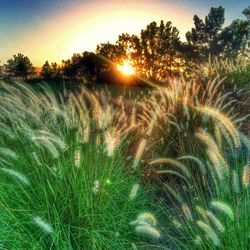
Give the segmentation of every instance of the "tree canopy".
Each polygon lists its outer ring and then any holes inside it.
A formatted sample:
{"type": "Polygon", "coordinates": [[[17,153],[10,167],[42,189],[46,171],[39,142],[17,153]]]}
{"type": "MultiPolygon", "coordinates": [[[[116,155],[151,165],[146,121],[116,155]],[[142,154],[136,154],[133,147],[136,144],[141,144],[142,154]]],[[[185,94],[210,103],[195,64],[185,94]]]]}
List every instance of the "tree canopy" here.
{"type": "MultiPolygon", "coordinates": [[[[180,75],[183,71],[185,73],[190,67],[206,61],[210,57],[230,58],[234,59],[242,55],[248,55],[250,48],[250,6],[242,11],[246,19],[239,19],[233,20],[231,24],[226,27],[223,26],[225,21],[225,9],[220,5],[219,7],[212,7],[204,19],[194,14],[194,27],[186,33],[186,41],[180,41],[179,31],[170,21],[166,22],[162,20],[160,23],[152,22],[144,29],[142,29],[139,35],[132,35],[125,33],[120,34],[115,44],[110,42],[98,44],[95,53],[86,51],[82,53],[76,53],[69,59],[63,60],[61,65],[46,61],[42,68],[40,75],[42,79],[46,80],[73,79],[79,79],[87,83],[122,83],[129,80],[132,84],[141,84],[144,80],[158,83],[167,81],[171,77],[180,75]],[[129,76],[125,80],[117,70],[117,65],[124,63],[128,61],[136,73],[136,77],[129,76]]],[[[21,54],[17,54],[6,63],[6,73],[10,76],[21,77],[25,78],[34,73],[34,68],[28,57],[21,54]]]]}
{"type": "Polygon", "coordinates": [[[13,55],[13,58],[8,60],[6,66],[6,71],[7,75],[15,77],[21,77],[25,79],[27,79],[28,76],[34,74],[34,72],[35,68],[34,68],[32,63],[31,63],[29,58],[20,53],[16,54],[18,55],[13,55]]]}

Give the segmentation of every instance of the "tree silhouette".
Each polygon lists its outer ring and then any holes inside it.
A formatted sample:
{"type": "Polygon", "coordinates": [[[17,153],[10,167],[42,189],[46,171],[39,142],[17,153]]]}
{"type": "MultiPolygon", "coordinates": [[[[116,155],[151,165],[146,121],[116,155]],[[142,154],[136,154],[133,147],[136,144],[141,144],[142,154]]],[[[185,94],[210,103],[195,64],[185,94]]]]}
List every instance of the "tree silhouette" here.
{"type": "Polygon", "coordinates": [[[40,71],[40,76],[45,80],[51,80],[53,72],[53,71],[48,61],[46,61],[42,68],[41,73],[40,71]]]}
{"type": "Polygon", "coordinates": [[[178,47],[180,43],[179,38],[179,32],[177,28],[172,26],[172,22],[167,22],[165,25],[162,20],[158,27],[156,21],[149,24],[146,29],[141,31],[141,55],[142,59],[140,60],[141,64],[142,71],[142,75],[148,77],[146,78],[154,80],[159,79],[165,79],[170,76],[177,72],[179,67],[181,56],[178,52],[178,47]]]}
{"type": "Polygon", "coordinates": [[[153,22],[148,25],[145,30],[141,31],[140,37],[135,35],[123,34],[119,36],[115,44],[106,43],[98,45],[96,50],[97,54],[103,57],[106,62],[105,62],[104,66],[107,73],[111,74],[117,63],[122,63],[123,60],[127,60],[131,61],[131,65],[135,68],[137,75],[141,76],[154,81],[165,79],[177,73],[183,65],[182,57],[179,51],[180,43],[179,36],[179,32],[177,28],[172,26],[171,21],[165,24],[162,20],[159,27],[156,22],[153,22]]]}
{"type": "Polygon", "coordinates": [[[30,59],[26,56],[20,53],[16,54],[18,55],[13,55],[13,58],[8,60],[6,66],[6,72],[8,76],[19,77],[23,77],[21,78],[27,79],[28,76],[34,74],[35,69],[30,61],[30,59]]]}
{"type": "Polygon", "coordinates": [[[228,58],[234,59],[243,54],[244,54],[249,46],[250,26],[250,25],[249,21],[243,20],[234,20],[228,27],[224,28],[219,37],[217,42],[218,50],[223,52],[222,56],[228,58]]]}
{"type": "Polygon", "coordinates": [[[155,82],[165,82],[170,78],[177,75],[191,67],[207,60],[210,56],[214,56],[224,58],[235,58],[240,55],[245,53],[250,46],[249,42],[250,30],[250,7],[246,8],[243,13],[248,20],[235,20],[227,27],[223,28],[224,20],[224,8],[220,6],[216,8],[212,7],[204,20],[196,15],[194,17],[194,28],[190,31],[186,33],[187,42],[181,42],[179,36],[179,32],[177,28],[173,26],[171,22],[165,22],[161,21],[159,25],[155,22],[151,22],[145,29],[141,30],[140,36],[122,33],[114,44],[108,42],[97,45],[95,53],[86,51],[81,54],[74,54],[70,59],[62,61],[62,66],[58,67],[55,63],[50,65],[46,62],[42,70],[41,75],[44,79],[49,78],[60,78],[62,72],[64,79],[75,79],[90,83],[121,83],[124,79],[127,85],[129,80],[136,84],[141,84],[144,80],[151,80],[155,82]],[[122,64],[124,60],[134,67],[137,77],[123,77],[117,70],[117,64],[122,64]]]}
{"type": "Polygon", "coordinates": [[[247,20],[250,21],[250,5],[249,7],[245,8],[242,13],[246,16],[247,20]]]}
{"type": "Polygon", "coordinates": [[[193,17],[195,27],[190,31],[186,33],[186,37],[189,45],[193,47],[195,58],[191,58],[194,59],[205,60],[209,55],[213,56],[214,55],[218,55],[219,51],[218,52],[218,47],[216,43],[218,40],[218,36],[221,30],[225,20],[224,13],[224,8],[221,6],[217,8],[211,7],[209,14],[205,17],[205,21],[204,21],[196,15],[193,17]]]}
{"type": "Polygon", "coordinates": [[[4,76],[3,75],[3,66],[0,65],[0,77],[4,76]]]}

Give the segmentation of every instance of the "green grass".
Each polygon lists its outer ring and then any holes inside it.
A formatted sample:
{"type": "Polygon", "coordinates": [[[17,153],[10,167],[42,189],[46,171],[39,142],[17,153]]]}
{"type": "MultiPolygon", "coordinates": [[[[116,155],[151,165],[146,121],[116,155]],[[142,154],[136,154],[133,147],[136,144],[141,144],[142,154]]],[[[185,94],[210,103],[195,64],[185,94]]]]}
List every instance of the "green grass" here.
{"type": "Polygon", "coordinates": [[[2,230],[0,240],[8,248],[17,249],[130,249],[134,238],[129,223],[139,212],[146,209],[150,204],[149,196],[145,197],[142,193],[134,201],[128,200],[133,185],[138,182],[137,176],[130,176],[123,171],[123,162],[118,151],[111,158],[107,157],[102,147],[80,144],[75,144],[73,147],[66,149],[58,159],[51,159],[50,154],[43,155],[33,146],[15,145],[20,150],[15,150],[17,161],[12,163],[9,169],[13,169],[26,177],[29,181],[28,185],[11,174],[1,171],[1,183],[0,187],[1,199],[1,226],[2,230]],[[39,217],[53,227],[53,233],[45,235],[41,229],[34,224],[34,217],[39,217]],[[76,149],[81,155],[80,161],[76,166],[73,160],[76,149]],[[30,152],[36,150],[40,165],[35,162],[30,152]]]}
{"type": "Polygon", "coordinates": [[[140,212],[147,211],[156,205],[152,203],[152,193],[151,189],[146,190],[140,185],[135,199],[130,198],[132,189],[140,180],[140,173],[128,171],[125,160],[122,155],[124,150],[123,142],[108,154],[108,145],[103,142],[105,133],[100,131],[99,122],[89,121],[87,110],[81,111],[76,102],[67,106],[59,102],[47,88],[47,93],[39,95],[23,84],[9,85],[2,83],[2,105],[0,149],[0,181],[0,225],[1,229],[0,240],[2,248],[11,249],[132,249],[132,242],[150,249],[151,243],[140,239],[134,232],[133,228],[130,224],[140,212]],[[87,137],[86,129],[89,123],[93,124],[87,137]],[[79,125],[80,121],[85,123],[79,125]]]}
{"type": "Polygon", "coordinates": [[[157,249],[220,249],[247,250],[249,246],[250,209],[249,190],[250,182],[249,149],[250,141],[239,132],[237,117],[231,108],[227,93],[222,92],[223,83],[218,77],[210,80],[206,86],[199,82],[179,80],[164,88],[150,91],[147,99],[131,97],[131,104],[121,100],[120,106],[113,105],[112,100],[104,94],[96,94],[85,89],[78,93],[55,94],[48,86],[36,86],[36,90],[24,84],[1,82],[0,107],[0,249],[61,249],[70,250],[140,249],[144,250],[157,249]]]}

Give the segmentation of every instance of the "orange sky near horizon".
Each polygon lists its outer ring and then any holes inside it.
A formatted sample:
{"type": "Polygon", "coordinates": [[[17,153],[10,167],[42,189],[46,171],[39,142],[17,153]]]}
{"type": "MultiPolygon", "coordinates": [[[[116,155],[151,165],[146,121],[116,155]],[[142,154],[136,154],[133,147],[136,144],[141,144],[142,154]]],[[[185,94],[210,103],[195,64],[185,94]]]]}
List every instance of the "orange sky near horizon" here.
{"type": "Polygon", "coordinates": [[[29,21],[25,20],[29,24],[27,29],[21,29],[17,30],[17,38],[6,37],[0,33],[0,37],[5,43],[5,47],[3,51],[0,55],[1,64],[6,62],[14,54],[21,52],[29,57],[34,66],[41,67],[45,61],[61,63],[62,60],[70,58],[75,53],[80,53],[84,51],[95,51],[97,44],[110,41],[115,42],[119,34],[123,33],[136,34],[140,34],[141,29],[144,29],[149,22],[164,20],[165,22],[170,21],[179,29],[181,39],[185,40],[185,33],[190,30],[193,25],[193,15],[197,14],[204,18],[203,13],[207,14],[209,10],[193,9],[188,5],[175,4],[174,1],[151,0],[140,0],[136,1],[128,0],[93,0],[84,2],[73,1],[68,5],[63,5],[46,18],[30,24],[29,21]]]}
{"type": "Polygon", "coordinates": [[[148,2],[120,1],[109,0],[107,1],[93,1],[66,9],[47,20],[44,20],[43,24],[34,31],[23,31],[22,40],[12,41],[12,45],[8,49],[4,59],[6,60],[14,54],[21,52],[29,57],[35,66],[42,66],[46,60],[59,63],[64,59],[68,59],[75,53],[80,53],[84,51],[95,51],[97,44],[108,41],[115,42],[119,34],[124,33],[137,34],[152,21],[160,22],[163,18],[164,21],[172,20],[173,24],[178,27],[180,31],[183,31],[182,38],[185,32],[192,26],[192,18],[193,14],[186,12],[173,4],[166,6],[166,4],[148,2]]]}

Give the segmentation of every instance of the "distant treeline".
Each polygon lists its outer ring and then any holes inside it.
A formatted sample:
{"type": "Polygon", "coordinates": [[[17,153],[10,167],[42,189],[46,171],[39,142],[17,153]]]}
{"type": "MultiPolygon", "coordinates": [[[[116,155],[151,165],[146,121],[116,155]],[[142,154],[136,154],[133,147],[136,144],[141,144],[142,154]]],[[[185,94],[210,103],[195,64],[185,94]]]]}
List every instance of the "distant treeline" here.
{"type": "Polygon", "coordinates": [[[35,77],[35,69],[29,59],[29,58],[21,54],[14,55],[13,58],[8,60],[7,64],[1,67],[0,74],[6,77],[20,77],[27,81],[32,79],[58,82],[56,81],[67,80],[83,81],[86,83],[119,84],[125,81],[129,84],[139,85],[143,83],[145,79],[156,82],[163,82],[172,77],[177,76],[181,73],[188,75],[191,68],[204,62],[212,57],[235,59],[242,56],[249,56],[250,44],[250,6],[242,12],[246,18],[233,20],[229,26],[223,27],[225,21],[224,8],[220,6],[217,8],[211,8],[204,20],[196,15],[194,17],[194,28],[190,31],[186,33],[186,42],[180,41],[179,32],[177,28],[173,26],[171,22],[166,23],[162,20],[159,25],[155,22],[150,23],[146,28],[142,30],[139,36],[126,34],[121,34],[115,44],[105,43],[98,45],[95,53],[86,51],[81,54],[74,54],[71,59],[63,60],[61,64],[45,62],[38,76],[35,77]],[[129,60],[136,72],[136,77],[122,77],[116,68],[116,64],[120,64],[125,60],[129,60]]]}

